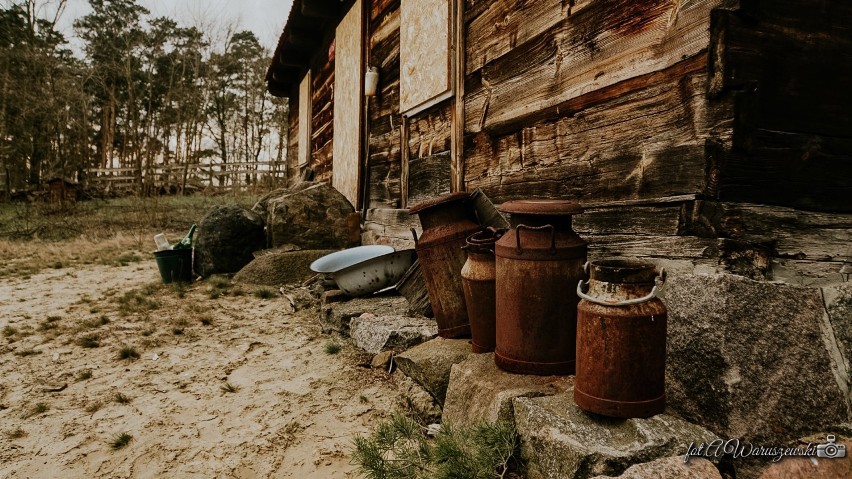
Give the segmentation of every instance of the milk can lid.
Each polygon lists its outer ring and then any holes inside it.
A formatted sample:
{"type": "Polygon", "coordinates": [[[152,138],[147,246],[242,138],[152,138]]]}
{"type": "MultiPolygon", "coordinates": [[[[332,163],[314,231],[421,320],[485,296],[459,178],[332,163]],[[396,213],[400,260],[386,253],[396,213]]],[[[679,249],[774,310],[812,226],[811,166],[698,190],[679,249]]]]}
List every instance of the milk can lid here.
{"type": "Polygon", "coordinates": [[[518,200],[508,201],[499,206],[499,210],[506,213],[513,214],[542,215],[568,215],[581,214],[583,210],[579,203],[573,200],[563,199],[528,199],[524,200],[518,200]]]}
{"type": "Polygon", "coordinates": [[[413,206],[409,210],[409,214],[417,214],[426,209],[452,202],[469,199],[472,193],[468,192],[456,192],[434,197],[421,202],[413,206]]]}

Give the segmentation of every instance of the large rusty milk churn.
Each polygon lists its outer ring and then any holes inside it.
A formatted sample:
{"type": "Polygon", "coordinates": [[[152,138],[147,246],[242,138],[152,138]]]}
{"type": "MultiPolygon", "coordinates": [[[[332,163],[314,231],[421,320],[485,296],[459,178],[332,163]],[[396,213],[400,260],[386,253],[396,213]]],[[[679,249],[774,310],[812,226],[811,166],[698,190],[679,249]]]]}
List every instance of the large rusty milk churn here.
{"type": "Polygon", "coordinates": [[[633,260],[610,259],[591,262],[589,283],[579,281],[576,292],[582,299],[578,306],[577,349],[577,366],[574,394],[575,403],[583,410],[603,415],[622,418],[646,418],[662,412],[665,405],[664,384],[666,347],[667,311],[665,306],[656,296],[657,290],[665,279],[665,271],[658,272],[653,264],[633,260]]]}
{"type": "Polygon", "coordinates": [[[461,270],[466,260],[466,255],[462,247],[465,246],[467,237],[480,229],[479,225],[472,219],[466,204],[470,197],[470,193],[458,192],[436,197],[417,204],[410,209],[410,214],[418,214],[424,232],[419,239],[415,238],[417,252],[431,306],[438,325],[438,334],[445,338],[469,336],[470,330],[461,282],[461,270]]]}
{"type": "Polygon", "coordinates": [[[496,305],[496,269],[494,251],[495,243],[505,231],[489,228],[467,237],[465,249],[469,255],[461,271],[462,283],[471,331],[471,348],[473,353],[482,353],[494,351],[495,345],[496,305]]]}
{"type": "Polygon", "coordinates": [[[582,208],[573,200],[522,200],[506,202],[499,209],[510,214],[511,229],[496,243],[496,339],[495,362],[501,368],[514,373],[545,375],[562,375],[573,374],[575,370],[576,332],[576,308],[579,300],[573,290],[573,285],[583,278],[583,265],[586,261],[587,245],[572,229],[572,215],[582,213],[582,208]]]}

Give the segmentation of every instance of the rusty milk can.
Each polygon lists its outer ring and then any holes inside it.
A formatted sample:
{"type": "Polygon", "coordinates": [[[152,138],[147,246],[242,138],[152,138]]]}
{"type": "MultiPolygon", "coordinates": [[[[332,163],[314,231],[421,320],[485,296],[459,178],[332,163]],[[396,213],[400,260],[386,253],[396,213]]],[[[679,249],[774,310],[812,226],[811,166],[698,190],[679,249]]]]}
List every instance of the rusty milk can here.
{"type": "Polygon", "coordinates": [[[583,265],[586,261],[587,245],[571,228],[572,215],[582,213],[582,208],[573,200],[521,200],[507,202],[500,206],[501,211],[509,213],[512,227],[496,244],[496,339],[495,362],[501,369],[522,374],[555,375],[573,374],[575,369],[576,331],[576,307],[579,300],[571,287],[583,278],[583,265]]]}
{"type": "Polygon", "coordinates": [[[495,345],[496,304],[495,289],[496,270],[494,252],[495,243],[505,231],[489,228],[468,237],[464,248],[469,254],[461,272],[462,283],[471,331],[471,344],[473,353],[482,353],[494,351],[495,345]]]}
{"type": "Polygon", "coordinates": [[[466,260],[466,255],[462,248],[466,243],[464,239],[481,228],[472,220],[466,206],[470,193],[458,192],[436,197],[417,204],[410,209],[410,213],[418,215],[424,231],[419,239],[415,238],[416,248],[431,306],[438,325],[438,334],[445,338],[469,336],[470,330],[461,282],[461,270],[466,260]]]}
{"type": "Polygon", "coordinates": [[[666,347],[667,313],[665,305],[656,297],[657,289],[665,279],[665,271],[658,272],[653,264],[633,260],[609,259],[592,262],[589,283],[579,282],[576,291],[582,299],[578,306],[577,349],[577,366],[574,394],[575,403],[584,410],[603,415],[622,418],[646,418],[662,412],[665,405],[664,382],[666,347]]]}

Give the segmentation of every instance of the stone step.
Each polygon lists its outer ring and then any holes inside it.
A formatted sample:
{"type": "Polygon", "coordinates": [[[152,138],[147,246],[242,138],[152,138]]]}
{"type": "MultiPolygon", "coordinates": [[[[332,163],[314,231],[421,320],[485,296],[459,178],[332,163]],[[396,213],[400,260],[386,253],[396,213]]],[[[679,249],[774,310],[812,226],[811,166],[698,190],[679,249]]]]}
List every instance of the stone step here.
{"type": "Polygon", "coordinates": [[[463,361],[472,353],[468,339],[447,339],[439,337],[423,343],[395,356],[395,360],[399,370],[419,384],[442,406],[445,402],[452,366],[463,361]]]}
{"type": "Polygon", "coordinates": [[[584,479],[600,475],[619,475],[632,465],[650,462],[660,458],[684,454],[690,444],[708,443],[718,438],[714,434],[699,426],[667,414],[662,414],[646,419],[616,419],[590,414],[578,408],[573,402],[573,389],[560,394],[546,397],[519,397],[512,400],[516,427],[521,440],[521,454],[528,467],[528,479],[550,479],[565,478],[584,479]]]}
{"type": "Polygon", "coordinates": [[[534,376],[514,374],[501,370],[494,364],[494,353],[470,354],[464,361],[452,366],[443,410],[442,421],[451,423],[458,426],[474,425],[481,422],[513,421],[511,402],[513,398],[552,395],[570,388],[573,384],[573,377],[565,376],[534,376]]]}

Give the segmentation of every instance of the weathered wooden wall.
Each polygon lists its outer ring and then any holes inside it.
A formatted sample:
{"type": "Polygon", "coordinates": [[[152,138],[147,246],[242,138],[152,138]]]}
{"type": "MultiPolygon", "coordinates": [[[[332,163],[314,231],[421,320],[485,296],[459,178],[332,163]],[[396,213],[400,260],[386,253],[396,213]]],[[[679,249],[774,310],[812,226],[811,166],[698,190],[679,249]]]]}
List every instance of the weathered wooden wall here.
{"type": "Polygon", "coordinates": [[[433,196],[450,191],[450,159],[451,103],[446,101],[408,118],[407,137],[402,136],[403,120],[399,110],[400,98],[400,0],[373,0],[370,9],[370,37],[368,53],[371,65],[379,67],[380,78],[378,94],[369,100],[369,208],[397,208],[401,206],[405,194],[408,206],[433,196]],[[403,143],[406,139],[408,147],[407,157],[402,156],[403,143]]]}
{"type": "Polygon", "coordinates": [[[577,199],[590,209],[576,219],[577,230],[590,242],[591,256],[631,255],[766,278],[779,277],[779,265],[802,278],[837,278],[840,267],[852,257],[852,118],[848,113],[852,92],[846,84],[852,76],[852,5],[847,2],[797,1],[651,0],[637,3],[624,0],[544,0],[533,2],[465,0],[465,47],[464,178],[467,191],[480,187],[497,203],[516,198],[563,196],[577,199]]]}
{"type": "Polygon", "coordinates": [[[408,202],[409,206],[438,195],[450,192],[450,158],[451,114],[452,102],[445,101],[409,119],[408,124],[408,156],[409,160],[408,175],[408,202]]]}
{"type": "Polygon", "coordinates": [[[299,175],[298,169],[299,161],[299,125],[299,106],[298,85],[291,90],[289,101],[289,127],[288,144],[286,162],[287,181],[290,185],[295,182],[299,175]]]}
{"type": "Polygon", "coordinates": [[[852,2],[832,2],[812,0],[779,0],[771,2],[751,0],[742,0],[739,10],[720,10],[714,13],[713,22],[714,41],[710,68],[713,75],[711,93],[715,99],[731,101],[736,107],[732,144],[726,145],[720,156],[719,196],[725,200],[765,203],[816,210],[852,213],[852,91],[849,87],[852,71],[852,2]]]}
{"type": "Polygon", "coordinates": [[[402,119],[399,113],[399,10],[400,0],[372,0],[370,7],[370,35],[368,57],[370,65],[378,67],[380,78],[378,95],[368,99],[369,156],[368,161],[368,208],[398,208],[401,204],[401,153],[400,130],[402,119]]]}
{"type": "Polygon", "coordinates": [[[327,47],[321,49],[312,71],[312,97],[311,101],[312,111],[311,140],[311,166],[315,174],[315,180],[331,182],[332,177],[334,86],[334,60],[333,51],[327,47]]]}

